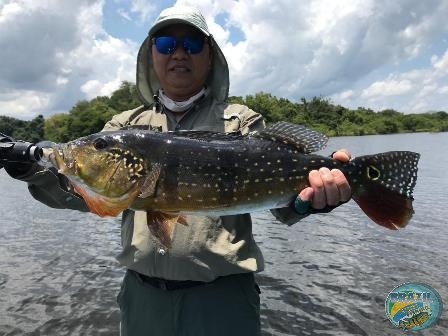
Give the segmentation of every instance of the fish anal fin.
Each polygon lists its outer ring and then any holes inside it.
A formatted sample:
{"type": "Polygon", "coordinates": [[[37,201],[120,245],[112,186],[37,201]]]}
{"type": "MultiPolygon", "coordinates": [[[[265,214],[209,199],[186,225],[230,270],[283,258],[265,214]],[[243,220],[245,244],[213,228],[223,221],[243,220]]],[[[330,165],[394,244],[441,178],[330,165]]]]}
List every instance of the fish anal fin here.
{"type": "Polygon", "coordinates": [[[167,248],[171,248],[172,244],[172,238],[174,230],[176,223],[187,225],[185,217],[181,215],[177,214],[169,214],[158,211],[147,211],[147,224],[150,231],[154,236],[161,244],[167,248]]]}
{"type": "Polygon", "coordinates": [[[369,218],[370,218],[376,223],[389,229],[397,230],[406,226],[414,213],[412,203],[412,199],[399,194],[380,185],[369,186],[368,192],[360,193],[354,193],[352,197],[369,218]]]}

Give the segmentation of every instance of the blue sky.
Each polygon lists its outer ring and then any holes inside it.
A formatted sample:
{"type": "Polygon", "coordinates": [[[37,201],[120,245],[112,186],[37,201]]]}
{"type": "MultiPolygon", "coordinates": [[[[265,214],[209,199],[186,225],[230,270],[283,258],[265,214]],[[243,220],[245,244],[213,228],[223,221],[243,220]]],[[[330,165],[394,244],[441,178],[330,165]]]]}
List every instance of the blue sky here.
{"type": "Polygon", "coordinates": [[[302,97],[324,96],[343,106],[354,108],[361,106],[377,110],[392,108],[405,113],[448,110],[448,26],[446,19],[448,0],[399,0],[392,2],[384,0],[313,0],[307,1],[279,0],[236,1],[232,0],[160,1],[136,0],[34,0],[8,1],[0,0],[0,47],[2,51],[2,61],[0,65],[0,114],[28,120],[39,114],[46,116],[60,112],[66,112],[78,101],[112,93],[123,80],[135,81],[135,55],[151,24],[162,9],[171,5],[193,5],[201,9],[215,38],[223,50],[229,63],[231,84],[230,94],[242,96],[262,91],[297,102],[302,97]]]}

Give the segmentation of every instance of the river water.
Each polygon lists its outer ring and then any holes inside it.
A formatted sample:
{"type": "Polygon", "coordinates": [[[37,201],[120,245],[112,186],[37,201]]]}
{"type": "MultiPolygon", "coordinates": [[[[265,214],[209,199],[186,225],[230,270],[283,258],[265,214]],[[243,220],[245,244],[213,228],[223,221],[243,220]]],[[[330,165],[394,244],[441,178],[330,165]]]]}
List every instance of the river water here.
{"type": "MultiPolygon", "coordinates": [[[[444,303],[448,305],[448,205],[448,133],[421,133],[382,136],[342,137],[330,139],[325,155],[338,148],[349,148],[354,156],[392,150],[411,150],[421,153],[414,205],[415,214],[407,228],[399,231],[390,231],[376,225],[352,201],[327,214],[312,215],[290,228],[276,221],[267,211],[254,214],[254,233],[266,258],[266,270],[257,276],[261,289],[263,335],[404,335],[408,333],[394,327],[385,314],[384,303],[390,291],[404,282],[423,282],[435,288],[441,296],[444,303]]],[[[120,248],[119,220],[112,218],[101,219],[91,214],[85,214],[74,211],[51,209],[31,199],[25,184],[11,179],[1,169],[0,174],[0,335],[118,335],[119,311],[115,300],[124,271],[114,259],[120,248]]],[[[419,333],[423,335],[448,335],[448,314],[444,312],[437,324],[419,333]]]]}

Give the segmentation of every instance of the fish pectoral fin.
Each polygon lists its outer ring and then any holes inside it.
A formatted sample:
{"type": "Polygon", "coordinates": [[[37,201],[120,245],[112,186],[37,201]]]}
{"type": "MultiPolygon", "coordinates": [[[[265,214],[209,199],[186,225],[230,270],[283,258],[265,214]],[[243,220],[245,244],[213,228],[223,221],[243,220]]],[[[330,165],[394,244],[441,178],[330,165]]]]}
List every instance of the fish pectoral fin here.
{"type": "Polygon", "coordinates": [[[161,165],[156,163],[152,164],[151,164],[149,168],[149,172],[140,188],[140,193],[139,198],[143,198],[155,196],[157,192],[157,184],[158,180],[161,170],[161,165]]]}
{"type": "Polygon", "coordinates": [[[147,212],[147,224],[150,231],[154,236],[161,244],[167,248],[170,248],[172,244],[172,238],[174,230],[176,223],[187,225],[185,217],[178,214],[169,214],[157,211],[147,212]]]}

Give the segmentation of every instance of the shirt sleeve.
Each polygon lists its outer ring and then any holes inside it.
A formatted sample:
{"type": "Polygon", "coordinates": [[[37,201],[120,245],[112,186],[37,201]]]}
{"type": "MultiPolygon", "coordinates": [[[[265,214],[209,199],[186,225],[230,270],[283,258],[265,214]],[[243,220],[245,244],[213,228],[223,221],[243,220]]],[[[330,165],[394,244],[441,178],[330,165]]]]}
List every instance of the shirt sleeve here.
{"type": "Polygon", "coordinates": [[[66,177],[58,173],[55,168],[44,169],[37,164],[34,164],[27,172],[18,175],[13,173],[7,172],[14,178],[22,181],[27,182],[29,191],[33,198],[50,207],[60,209],[70,209],[88,212],[89,210],[84,200],[77,194],[73,191],[66,177]]]}

